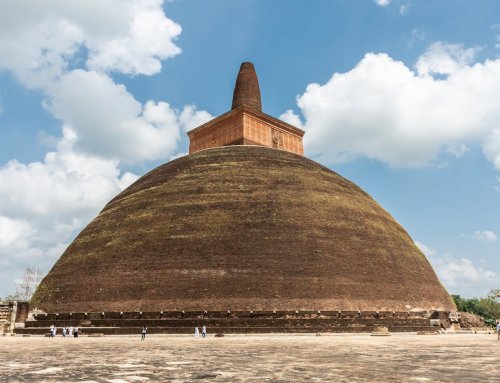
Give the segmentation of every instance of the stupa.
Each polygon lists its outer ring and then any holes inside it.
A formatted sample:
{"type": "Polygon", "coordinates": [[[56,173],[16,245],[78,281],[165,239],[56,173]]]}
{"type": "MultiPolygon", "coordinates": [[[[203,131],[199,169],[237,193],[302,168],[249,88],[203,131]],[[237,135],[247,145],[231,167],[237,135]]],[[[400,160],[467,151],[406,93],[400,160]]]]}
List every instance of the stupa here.
{"type": "Polygon", "coordinates": [[[379,312],[454,311],[455,306],[427,260],[401,225],[362,189],[333,171],[305,157],[302,142],[304,131],[262,112],[259,83],[252,63],[243,63],[238,74],[230,111],[188,132],[190,140],[189,155],[171,161],[149,172],[110,201],[93,221],[76,237],[39,286],[31,304],[49,313],[100,313],[119,313],[130,312],[183,313],[192,312],[204,315],[241,312],[251,315],[260,312],[314,313],[379,312]]]}

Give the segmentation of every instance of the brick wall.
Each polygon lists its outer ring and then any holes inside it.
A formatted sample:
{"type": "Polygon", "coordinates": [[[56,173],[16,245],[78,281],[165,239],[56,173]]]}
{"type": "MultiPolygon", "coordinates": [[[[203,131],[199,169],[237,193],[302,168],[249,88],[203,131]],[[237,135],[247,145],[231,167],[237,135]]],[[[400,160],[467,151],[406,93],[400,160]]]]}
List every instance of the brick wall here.
{"type": "Polygon", "coordinates": [[[303,155],[303,144],[302,139],[304,132],[294,127],[263,113],[248,110],[243,107],[225,114],[189,132],[190,144],[189,154],[191,154],[201,150],[218,147],[233,145],[256,145],[288,151],[296,154],[303,155]]]}

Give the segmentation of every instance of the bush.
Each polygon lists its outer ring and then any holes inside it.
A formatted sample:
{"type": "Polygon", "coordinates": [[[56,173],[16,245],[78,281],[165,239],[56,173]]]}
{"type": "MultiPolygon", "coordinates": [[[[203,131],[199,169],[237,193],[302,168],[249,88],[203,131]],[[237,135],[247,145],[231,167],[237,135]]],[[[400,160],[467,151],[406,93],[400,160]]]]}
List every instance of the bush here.
{"type": "Polygon", "coordinates": [[[484,318],[486,322],[490,324],[495,324],[496,320],[500,319],[500,302],[498,302],[498,297],[500,293],[500,289],[490,291],[486,298],[473,298],[469,299],[460,297],[460,295],[451,295],[457,307],[458,311],[467,312],[475,314],[484,318]]]}

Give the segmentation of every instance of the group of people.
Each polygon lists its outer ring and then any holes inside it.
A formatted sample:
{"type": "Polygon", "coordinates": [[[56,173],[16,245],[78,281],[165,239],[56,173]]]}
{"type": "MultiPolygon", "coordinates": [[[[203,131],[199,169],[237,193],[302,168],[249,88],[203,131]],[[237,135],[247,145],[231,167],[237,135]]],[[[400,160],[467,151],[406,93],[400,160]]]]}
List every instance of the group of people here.
{"type": "MultiPolygon", "coordinates": [[[[141,341],[144,341],[147,333],[147,327],[145,324],[142,329],[141,336],[141,341]]],[[[207,330],[205,325],[203,325],[202,328],[201,333],[201,337],[204,338],[206,337],[207,330]]],[[[196,325],[194,333],[194,337],[197,338],[200,336],[200,332],[198,327],[196,325]]]]}
{"type": "MultiPolygon", "coordinates": [[[[202,338],[205,338],[206,336],[206,327],[204,324],[202,327],[201,334],[202,338]]],[[[199,333],[199,328],[196,326],[195,328],[194,337],[197,338],[199,337],[200,331],[199,333]]]]}
{"type": "MultiPolygon", "coordinates": [[[[70,326],[68,329],[65,325],[62,329],[62,337],[66,338],[66,336],[78,338],[78,327],[76,327],[70,326]]],[[[57,333],[57,328],[53,323],[50,327],[50,337],[55,337],[57,333]]]]}
{"type": "MultiPolygon", "coordinates": [[[[65,325],[62,329],[62,337],[66,337],[66,336],[78,338],[78,327],[71,326],[67,329],[65,325]]],[[[50,337],[55,337],[57,333],[57,327],[52,324],[50,327],[50,337]]],[[[147,326],[143,326],[141,336],[141,340],[145,340],[146,335],[147,331],[147,326]]],[[[496,325],[496,330],[498,334],[498,339],[500,342],[500,321],[498,321],[496,325]]],[[[194,332],[194,337],[197,338],[200,336],[200,332],[198,326],[196,326],[194,332]]],[[[207,330],[205,325],[202,326],[201,335],[205,339],[207,330]]]]}

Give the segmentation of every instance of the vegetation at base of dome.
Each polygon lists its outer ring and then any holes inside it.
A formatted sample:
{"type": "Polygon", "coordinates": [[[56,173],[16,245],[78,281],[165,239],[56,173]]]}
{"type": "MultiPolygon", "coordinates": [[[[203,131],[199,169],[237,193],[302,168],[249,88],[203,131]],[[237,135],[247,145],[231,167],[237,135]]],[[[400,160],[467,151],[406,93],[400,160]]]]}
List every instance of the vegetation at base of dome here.
{"type": "Polygon", "coordinates": [[[460,297],[460,295],[451,295],[457,307],[458,311],[473,313],[474,314],[484,318],[485,322],[491,325],[495,325],[496,320],[500,320],[500,289],[492,289],[485,298],[471,298],[469,299],[460,297]]]}

